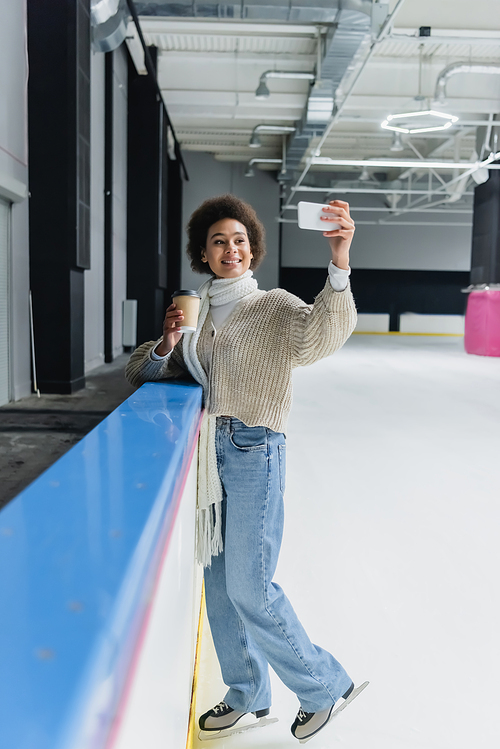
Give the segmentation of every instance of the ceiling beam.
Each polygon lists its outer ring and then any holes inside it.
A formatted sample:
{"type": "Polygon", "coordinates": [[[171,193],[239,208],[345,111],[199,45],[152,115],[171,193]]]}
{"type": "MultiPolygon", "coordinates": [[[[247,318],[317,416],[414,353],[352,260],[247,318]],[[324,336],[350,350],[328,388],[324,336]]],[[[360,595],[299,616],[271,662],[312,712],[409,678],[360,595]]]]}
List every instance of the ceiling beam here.
{"type": "MultiPolygon", "coordinates": [[[[268,23],[262,22],[258,23],[252,22],[215,19],[192,20],[180,20],[170,17],[160,17],[140,16],[141,26],[145,34],[155,34],[168,33],[194,35],[229,35],[254,36],[317,37],[318,25],[310,24],[303,24],[291,22],[284,24],[270,22],[268,23]]],[[[325,34],[329,24],[321,24],[325,34]]]]}
{"type": "MultiPolygon", "coordinates": [[[[428,189],[424,190],[414,189],[385,189],[378,187],[365,187],[361,188],[347,187],[311,187],[301,186],[292,188],[292,193],[323,193],[327,195],[337,192],[341,193],[362,194],[373,194],[388,195],[392,194],[399,195],[428,195],[436,190],[429,191],[428,189]]],[[[464,192],[463,196],[473,196],[474,192],[464,192]]],[[[288,209],[288,205],[283,207],[283,211],[288,209]]]]}
{"type": "MultiPolygon", "coordinates": [[[[454,128],[465,127],[475,127],[486,126],[490,124],[495,127],[500,127],[500,120],[491,122],[486,118],[484,119],[474,119],[470,120],[464,119],[459,119],[453,126],[454,128]]],[[[370,117],[351,115],[344,115],[339,118],[338,124],[347,123],[367,123],[380,124],[381,120],[377,117],[370,117]]]]}
{"type": "Polygon", "coordinates": [[[388,40],[401,41],[409,44],[413,43],[417,44],[448,43],[456,41],[461,42],[485,42],[490,43],[496,41],[500,42],[500,31],[488,28],[472,30],[473,29],[445,29],[441,28],[437,29],[428,37],[422,37],[418,36],[418,28],[393,27],[392,32],[385,38],[388,40]]]}

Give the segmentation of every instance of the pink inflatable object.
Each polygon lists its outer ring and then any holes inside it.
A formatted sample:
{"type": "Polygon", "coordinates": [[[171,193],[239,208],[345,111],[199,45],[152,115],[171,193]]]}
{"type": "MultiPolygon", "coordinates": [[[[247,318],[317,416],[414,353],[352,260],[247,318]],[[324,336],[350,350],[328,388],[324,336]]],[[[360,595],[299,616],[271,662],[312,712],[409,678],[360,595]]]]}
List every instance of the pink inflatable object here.
{"type": "Polygon", "coordinates": [[[465,319],[465,329],[464,344],[466,353],[487,356],[500,356],[500,290],[492,290],[476,291],[469,294],[465,319]]]}

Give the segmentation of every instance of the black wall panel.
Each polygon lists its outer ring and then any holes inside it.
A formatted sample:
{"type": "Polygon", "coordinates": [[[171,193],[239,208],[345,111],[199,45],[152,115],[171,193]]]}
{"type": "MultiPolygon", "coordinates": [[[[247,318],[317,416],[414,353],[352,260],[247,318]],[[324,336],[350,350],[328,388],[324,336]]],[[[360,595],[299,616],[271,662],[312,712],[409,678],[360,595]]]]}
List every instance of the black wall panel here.
{"type": "MultiPolygon", "coordinates": [[[[138,76],[131,60],[129,64],[128,121],[128,183],[127,254],[127,297],[138,301],[137,340],[141,342],[161,336],[162,323],[171,291],[178,288],[180,281],[180,246],[182,191],[182,183],[179,165],[169,157],[168,126],[163,103],[159,97],[155,82],[150,75],[138,76]]],[[[149,47],[152,60],[156,64],[157,52],[155,47],[149,47]]]]}
{"type": "Polygon", "coordinates": [[[181,258],[183,250],[182,199],[182,190],[183,184],[181,172],[181,162],[177,157],[174,161],[168,157],[168,183],[166,219],[167,227],[167,283],[165,293],[165,305],[169,306],[172,294],[181,287],[181,258]]]}
{"type": "Polygon", "coordinates": [[[38,383],[43,393],[70,393],[84,386],[84,338],[83,269],[89,267],[90,253],[90,23],[89,0],[28,0],[28,49],[30,68],[28,91],[29,130],[30,244],[30,283],[32,288],[38,383]]]}
{"type": "Polygon", "coordinates": [[[111,363],[113,359],[113,246],[114,236],[113,213],[113,183],[114,173],[113,169],[114,153],[114,51],[105,54],[105,111],[104,134],[105,141],[104,156],[104,357],[106,363],[111,363]]]}
{"type": "Polygon", "coordinates": [[[500,170],[490,170],[490,176],[487,182],[475,187],[473,227],[471,269],[470,283],[475,285],[484,284],[500,283],[500,170]]]}
{"type": "MultiPolygon", "coordinates": [[[[359,313],[390,313],[390,331],[399,331],[399,315],[405,312],[411,312],[423,314],[465,314],[466,296],[460,290],[469,285],[469,273],[456,271],[423,271],[352,269],[351,285],[359,313]]],[[[281,285],[310,304],[323,287],[327,276],[327,270],[315,268],[293,268],[283,267],[281,271],[281,285]]]]}
{"type": "Polygon", "coordinates": [[[74,50],[76,73],[76,85],[75,89],[76,97],[74,108],[76,116],[76,146],[77,152],[76,165],[76,173],[73,178],[76,190],[75,203],[77,211],[76,222],[77,229],[75,265],[80,268],[89,269],[90,265],[90,54],[91,44],[89,6],[88,0],[78,0],[75,13],[76,27],[73,33],[75,38],[74,50]]]}

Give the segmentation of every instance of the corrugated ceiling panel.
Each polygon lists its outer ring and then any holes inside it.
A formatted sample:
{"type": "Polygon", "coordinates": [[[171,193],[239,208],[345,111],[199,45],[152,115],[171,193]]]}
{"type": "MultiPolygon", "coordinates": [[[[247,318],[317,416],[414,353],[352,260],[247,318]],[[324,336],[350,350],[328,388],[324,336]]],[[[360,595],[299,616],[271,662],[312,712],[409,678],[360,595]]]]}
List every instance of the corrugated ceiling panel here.
{"type": "Polygon", "coordinates": [[[235,52],[248,53],[310,55],[315,53],[316,43],[313,38],[303,38],[279,36],[275,37],[269,36],[212,35],[204,34],[176,34],[172,33],[154,34],[145,34],[146,43],[156,46],[163,51],[222,52],[235,52]]]}
{"type": "MultiPolygon", "coordinates": [[[[466,60],[473,59],[489,59],[494,60],[500,58],[500,39],[496,41],[470,42],[453,42],[447,43],[437,42],[426,42],[423,51],[426,58],[431,57],[450,58],[450,62],[457,58],[466,60]]],[[[405,41],[388,39],[380,44],[375,54],[376,57],[400,57],[407,58],[419,56],[419,45],[411,41],[405,41]]]]}

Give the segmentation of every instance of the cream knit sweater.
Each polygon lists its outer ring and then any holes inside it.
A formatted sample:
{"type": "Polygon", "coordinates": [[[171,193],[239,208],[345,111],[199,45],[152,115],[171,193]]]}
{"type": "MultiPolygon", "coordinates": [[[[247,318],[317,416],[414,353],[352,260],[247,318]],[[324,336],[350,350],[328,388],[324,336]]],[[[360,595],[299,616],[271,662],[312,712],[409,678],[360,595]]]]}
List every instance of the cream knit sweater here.
{"type": "MultiPolygon", "coordinates": [[[[343,292],[334,292],[328,279],[324,288],[316,298],[313,305],[308,305],[285,290],[257,291],[243,298],[217,333],[210,357],[212,326],[208,315],[198,342],[198,357],[205,370],[212,361],[209,376],[209,392],[205,394],[205,407],[210,415],[236,417],[249,426],[265,426],[277,432],[285,432],[292,401],[292,370],[297,367],[309,365],[333,353],[343,345],[354,329],[356,322],[356,310],[349,284],[343,292]]],[[[129,359],[125,374],[130,383],[138,387],[147,381],[185,377],[188,373],[183,360],[181,339],[167,360],[153,361],[150,354],[159,341],[150,341],[139,346],[129,359]]]]}

